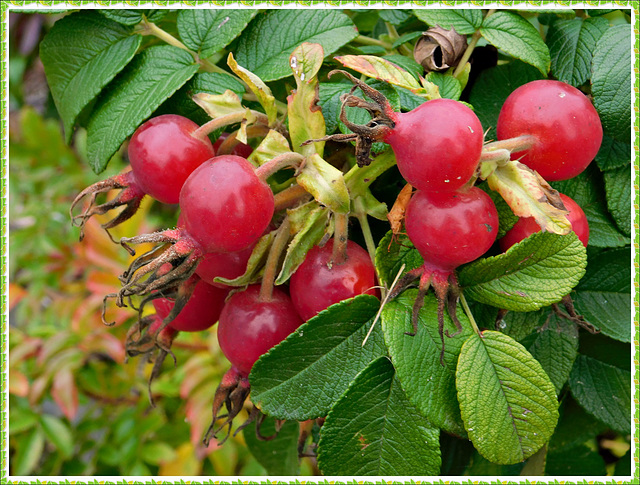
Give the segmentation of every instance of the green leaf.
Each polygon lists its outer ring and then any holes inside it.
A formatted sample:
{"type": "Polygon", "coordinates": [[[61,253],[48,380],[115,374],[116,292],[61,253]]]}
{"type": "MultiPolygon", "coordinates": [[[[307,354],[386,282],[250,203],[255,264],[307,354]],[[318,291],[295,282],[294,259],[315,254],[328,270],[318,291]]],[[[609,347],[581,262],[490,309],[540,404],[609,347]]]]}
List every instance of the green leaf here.
{"type": "MultiPolygon", "coordinates": [[[[424,305],[418,316],[418,330],[415,336],[406,335],[406,332],[413,332],[412,321],[412,308],[417,295],[417,290],[412,289],[404,292],[397,298],[386,304],[381,315],[383,331],[390,356],[408,398],[429,421],[451,433],[463,436],[464,430],[457,401],[455,387],[455,370],[461,347],[471,333],[469,321],[462,311],[457,311],[457,316],[463,327],[463,332],[455,337],[444,337],[444,367],[440,361],[442,343],[438,328],[436,297],[430,293],[424,298],[424,305]]],[[[457,329],[445,311],[444,321],[446,329],[452,334],[457,329]]]]}
{"type": "Polygon", "coordinates": [[[87,129],[87,153],[91,167],[97,174],[105,169],[108,162],[129,135],[168,98],[192,77],[199,68],[188,53],[176,47],[166,45],[151,47],[137,55],[134,59],[112,84],[95,108],[87,129]]]}
{"type": "Polygon", "coordinates": [[[170,462],[177,458],[177,452],[168,443],[160,441],[152,441],[154,442],[145,443],[140,450],[140,458],[147,463],[155,465],[159,465],[163,463],[170,462]]]}
{"type": "Polygon", "coordinates": [[[8,418],[9,428],[9,436],[23,432],[37,425],[39,421],[39,415],[31,410],[15,406],[14,406],[8,418]]]}
{"type": "Polygon", "coordinates": [[[304,155],[316,154],[321,157],[324,150],[325,142],[315,142],[311,145],[301,146],[305,141],[312,139],[319,139],[325,136],[326,130],[324,118],[317,104],[318,100],[318,83],[317,74],[323,63],[324,54],[321,45],[304,43],[296,48],[291,55],[290,60],[291,69],[296,81],[296,90],[287,98],[289,130],[292,145],[295,151],[304,155]]]}
{"type": "Polygon", "coordinates": [[[202,58],[208,58],[219,50],[225,47],[243,31],[251,19],[256,15],[257,11],[249,9],[184,9],[178,11],[177,26],[180,37],[186,46],[192,50],[198,52],[202,58]]]}
{"type": "Polygon", "coordinates": [[[556,452],[549,452],[547,459],[547,464],[545,469],[545,473],[550,476],[604,476],[608,474],[604,460],[598,451],[584,445],[580,445],[569,450],[564,450],[556,452]]]}
{"type": "MultiPolygon", "coordinates": [[[[286,282],[304,260],[309,250],[320,242],[327,230],[327,226],[329,221],[329,213],[327,209],[319,205],[314,201],[292,210],[297,212],[304,211],[304,218],[301,225],[295,228],[295,235],[289,244],[281,270],[276,279],[275,284],[280,285],[286,282]]],[[[292,211],[288,211],[290,218],[295,217],[292,213],[292,211]]]]}
{"type": "Polygon", "coordinates": [[[619,9],[601,9],[597,8],[599,9],[585,9],[585,13],[591,17],[595,17],[605,15],[614,12],[619,9]]]}
{"type": "Polygon", "coordinates": [[[561,450],[569,450],[596,438],[596,436],[606,430],[607,426],[597,420],[576,403],[576,402],[568,393],[563,399],[560,409],[560,418],[554,434],[549,443],[549,454],[561,450]]]}
{"type": "Polygon", "coordinates": [[[424,22],[431,27],[439,26],[447,30],[454,28],[459,34],[472,34],[481,26],[483,19],[481,10],[477,9],[416,9],[412,11],[416,17],[424,22]]]}
{"type": "Polygon", "coordinates": [[[586,273],[576,288],[573,298],[576,309],[590,323],[600,330],[603,334],[620,341],[625,342],[631,342],[631,317],[632,313],[631,298],[631,260],[630,247],[601,252],[589,261],[586,273]]]}
{"type": "Polygon", "coordinates": [[[590,230],[589,241],[589,246],[598,247],[620,247],[630,243],[630,239],[621,233],[615,224],[607,210],[605,202],[605,192],[601,174],[595,166],[591,166],[574,178],[564,181],[552,183],[553,188],[570,197],[583,209],[587,218],[590,230]]]}
{"type": "Polygon", "coordinates": [[[545,76],[550,68],[550,57],[549,50],[536,28],[519,14],[508,11],[498,11],[484,20],[480,31],[483,37],[490,43],[511,56],[534,66],[545,76]]]}
{"type": "MultiPolygon", "coordinates": [[[[498,329],[516,340],[521,342],[545,323],[549,313],[548,309],[544,308],[533,312],[514,312],[510,310],[498,324],[498,329]]],[[[494,308],[494,312],[496,307],[487,307],[494,308]]]]}
{"type": "Polygon", "coordinates": [[[591,78],[591,64],[593,51],[598,41],[609,25],[607,20],[603,18],[575,18],[568,20],[559,19],[551,24],[547,37],[551,60],[551,71],[557,79],[576,87],[581,85],[591,78]]]}
{"type": "Polygon", "coordinates": [[[40,45],[40,54],[54,101],[63,122],[67,144],[71,139],[74,125],[79,114],[122,69],[131,61],[140,45],[142,37],[138,35],[132,35],[132,30],[91,11],[81,11],[63,18],[56,23],[40,45]]]}
{"type": "Polygon", "coordinates": [[[413,32],[410,32],[402,35],[392,43],[392,48],[396,49],[402,45],[415,39],[422,36],[423,35],[423,31],[417,31],[413,32]]]}
{"type": "Polygon", "coordinates": [[[314,154],[307,157],[299,174],[296,178],[299,185],[314,196],[314,199],[334,212],[346,214],[350,211],[350,202],[349,193],[346,186],[342,172],[328,163],[317,154],[314,154]]]}
{"type": "Polygon", "coordinates": [[[253,367],[250,377],[252,388],[252,401],[258,405],[264,413],[277,418],[303,420],[324,416],[347,388],[355,376],[373,360],[386,354],[381,330],[378,324],[364,346],[362,345],[380,305],[376,297],[363,295],[332,306],[307,322],[280,344],[259,359],[253,367]],[[276,374],[272,369],[279,369],[276,374]]]}
{"type": "Polygon", "coordinates": [[[299,424],[294,421],[286,421],[277,433],[274,418],[267,417],[260,426],[259,431],[261,436],[266,437],[276,436],[268,441],[258,440],[256,426],[252,425],[244,429],[243,434],[247,447],[252,454],[271,476],[293,476],[299,474],[298,448],[299,424]]]}
{"type": "Polygon", "coordinates": [[[411,18],[411,11],[407,10],[397,9],[382,9],[379,11],[379,15],[382,20],[396,26],[400,25],[405,22],[411,18]]]}
{"type": "Polygon", "coordinates": [[[202,93],[213,95],[223,95],[228,89],[240,97],[245,91],[244,85],[234,77],[230,75],[221,73],[205,73],[198,73],[172,96],[163,106],[163,111],[169,113],[175,113],[190,118],[200,125],[204,124],[211,119],[192,99],[195,94],[202,93]]]}
{"type": "Polygon", "coordinates": [[[73,455],[74,447],[74,437],[68,426],[60,419],[50,415],[43,414],[40,418],[40,422],[42,429],[45,434],[48,441],[51,442],[60,453],[63,458],[67,459],[73,455]]]}
{"type": "Polygon", "coordinates": [[[603,127],[604,133],[629,144],[631,137],[631,55],[630,43],[631,27],[627,24],[610,27],[600,38],[593,53],[592,66],[592,93],[594,100],[594,105],[599,114],[603,127]]]}
{"type": "Polygon", "coordinates": [[[631,163],[631,144],[618,141],[604,134],[602,143],[599,151],[595,158],[595,161],[600,169],[604,171],[610,170],[623,167],[631,163]]]}
{"type": "Polygon", "coordinates": [[[274,238],[274,232],[263,235],[255,246],[247,263],[247,267],[243,275],[233,279],[228,279],[220,277],[214,278],[214,282],[232,286],[242,287],[255,282],[259,279],[261,271],[268,256],[268,253],[274,238]]]}
{"type": "Polygon", "coordinates": [[[459,273],[459,280],[464,289],[465,296],[480,302],[505,309],[523,312],[532,311],[559,301],[573,289],[584,274],[586,265],[586,252],[585,248],[574,233],[562,236],[549,233],[537,232],[513,246],[505,253],[497,256],[481,259],[462,268],[459,273]]]}
{"type": "Polygon", "coordinates": [[[433,83],[438,86],[440,96],[443,98],[459,100],[462,91],[462,87],[459,81],[451,75],[437,72],[431,72],[426,76],[426,80],[433,83]]]}
{"type": "Polygon", "coordinates": [[[558,402],[553,385],[538,362],[528,353],[524,347],[509,337],[498,332],[486,331],[480,336],[474,333],[463,345],[460,355],[456,375],[456,384],[462,417],[470,438],[477,450],[487,459],[498,464],[512,464],[520,462],[533,455],[550,439],[558,419],[558,402]]]}
{"type": "Polygon", "coordinates": [[[318,466],[325,475],[381,476],[437,475],[440,470],[441,460],[438,430],[411,405],[402,389],[388,358],[382,357],[372,363],[358,375],[338,402],[334,405],[321,429],[321,437],[318,447],[318,466]]]}
{"type": "Polygon", "coordinates": [[[275,130],[271,129],[247,159],[249,161],[255,165],[260,166],[279,155],[291,152],[291,149],[287,140],[283,135],[275,130]]]}
{"type": "Polygon", "coordinates": [[[166,14],[168,10],[158,9],[138,9],[134,10],[126,9],[98,9],[99,12],[106,17],[123,25],[133,26],[141,22],[145,17],[152,22],[159,22],[166,14]]]}
{"type": "Polygon", "coordinates": [[[285,10],[270,10],[254,19],[239,39],[236,56],[239,63],[266,81],[272,81],[292,75],[289,60],[290,54],[296,47],[305,42],[321,44],[326,57],[357,36],[358,32],[349,17],[337,10],[283,9],[285,10]]]}
{"type": "Polygon", "coordinates": [[[631,164],[625,167],[608,171],[603,174],[608,208],[619,229],[627,236],[631,236],[631,164]]]}
{"type": "Polygon", "coordinates": [[[541,365],[555,387],[556,393],[559,393],[569,377],[574,361],[578,354],[578,330],[576,324],[552,314],[547,321],[545,326],[521,342],[541,365]]]}
{"type": "Polygon", "coordinates": [[[44,449],[45,441],[45,437],[40,427],[35,427],[27,436],[21,436],[16,446],[16,452],[12,459],[11,474],[20,476],[31,475],[35,470],[42,456],[44,449]]]}
{"type": "Polygon", "coordinates": [[[341,108],[340,96],[347,93],[351,90],[352,86],[351,84],[341,83],[321,83],[319,86],[319,97],[318,104],[321,108],[325,121],[327,135],[335,132],[338,127],[338,120],[341,108]]]}
{"type": "Polygon", "coordinates": [[[482,71],[470,92],[469,99],[485,130],[490,129],[486,139],[496,139],[496,133],[495,129],[500,111],[508,96],[518,87],[532,81],[542,79],[540,72],[532,66],[516,60],[511,62],[482,71]]]}
{"type": "Polygon", "coordinates": [[[380,283],[389,288],[404,264],[403,275],[409,271],[417,268],[424,264],[424,260],[405,234],[399,234],[394,237],[393,233],[390,230],[382,239],[376,248],[375,265],[380,283]],[[391,241],[395,239],[395,243],[391,241]]]}
{"type": "Polygon", "coordinates": [[[423,97],[416,95],[410,91],[403,88],[397,87],[396,90],[398,93],[400,100],[400,104],[403,111],[410,111],[414,109],[422,104],[428,100],[423,97]]]}
{"type": "Polygon", "coordinates": [[[584,355],[578,355],[570,375],[569,384],[573,396],[580,405],[599,420],[616,430],[623,433],[631,433],[631,372],[584,355]]]}

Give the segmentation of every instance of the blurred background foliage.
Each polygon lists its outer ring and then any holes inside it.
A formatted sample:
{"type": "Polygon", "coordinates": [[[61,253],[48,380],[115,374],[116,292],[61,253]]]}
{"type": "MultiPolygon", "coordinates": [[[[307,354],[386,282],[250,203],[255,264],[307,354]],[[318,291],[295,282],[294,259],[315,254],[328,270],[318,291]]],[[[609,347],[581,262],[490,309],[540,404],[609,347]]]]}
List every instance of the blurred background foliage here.
{"type": "MultiPolygon", "coordinates": [[[[11,475],[174,475],[267,475],[266,470],[250,455],[241,433],[220,447],[214,442],[206,449],[200,442],[209,423],[211,402],[216,386],[229,364],[220,353],[215,335],[207,332],[179,335],[173,346],[177,364],[168,359],[159,378],[151,385],[156,407],[150,405],[147,387],[152,365],[144,356],[126,362],[124,346],[125,332],[132,320],[132,311],[108,307],[107,320],[116,322],[114,327],[104,326],[101,316],[104,295],[116,291],[120,284],[117,276],[130,264],[128,254],[109,240],[98,219],[89,221],[83,243],[78,243],[78,229],[70,226],[69,204],[82,189],[98,180],[85,160],[85,133],[80,129],[70,147],[64,144],[61,124],[51,98],[38,55],[38,44],[57,16],[10,13],[9,211],[10,217],[9,263],[10,278],[9,379],[9,442],[11,475]]],[[[176,223],[176,209],[151,205],[150,199],[134,218],[113,231],[115,237],[150,232],[176,223]]],[[[115,158],[102,178],[115,174],[125,167],[125,161],[115,158]]],[[[302,473],[313,474],[312,466],[303,464],[302,473]]]]}

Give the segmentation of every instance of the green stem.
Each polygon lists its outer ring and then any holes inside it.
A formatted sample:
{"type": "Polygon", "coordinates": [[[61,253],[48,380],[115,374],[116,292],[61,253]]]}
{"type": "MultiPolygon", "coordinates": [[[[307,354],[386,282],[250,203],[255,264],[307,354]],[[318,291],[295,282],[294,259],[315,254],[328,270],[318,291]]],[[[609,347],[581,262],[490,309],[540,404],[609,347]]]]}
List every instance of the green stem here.
{"type": "Polygon", "coordinates": [[[259,297],[260,301],[265,302],[271,302],[275,278],[276,278],[281,254],[286,249],[290,234],[290,223],[287,216],[278,229],[268,254],[262,279],[259,297]]]}
{"type": "Polygon", "coordinates": [[[481,337],[482,337],[482,335],[474,318],[469,307],[469,306],[463,293],[460,293],[460,301],[467,316],[468,317],[472,327],[477,334],[481,337]]]}
{"type": "Polygon", "coordinates": [[[144,35],[152,35],[162,40],[168,44],[177,47],[190,53],[196,61],[200,61],[197,54],[188,48],[181,42],[173,36],[145,18],[140,24],[141,28],[138,32],[144,35]]]}
{"type": "MultiPolygon", "coordinates": [[[[454,72],[453,77],[458,77],[463,71],[465,66],[472,54],[478,42],[482,36],[480,30],[476,30],[473,35],[471,41],[467,47],[454,72]]],[[[486,13],[485,19],[491,15],[496,12],[496,9],[491,9],[486,13]]]]}
{"type": "Polygon", "coordinates": [[[387,50],[391,50],[392,46],[389,44],[380,40],[365,36],[360,35],[354,39],[353,42],[363,45],[379,46],[384,48],[387,50]]]}
{"type": "Polygon", "coordinates": [[[365,241],[366,246],[372,262],[375,266],[375,255],[376,247],[368,221],[368,217],[362,203],[361,199],[358,196],[354,201],[355,214],[360,224],[365,241]]]}
{"type": "MultiPolygon", "coordinates": [[[[218,117],[206,123],[193,132],[192,136],[203,139],[210,133],[220,128],[236,123],[240,123],[246,117],[246,111],[237,112],[218,117]]],[[[257,122],[268,125],[268,117],[263,113],[251,110],[251,113],[257,118],[257,122]]]]}

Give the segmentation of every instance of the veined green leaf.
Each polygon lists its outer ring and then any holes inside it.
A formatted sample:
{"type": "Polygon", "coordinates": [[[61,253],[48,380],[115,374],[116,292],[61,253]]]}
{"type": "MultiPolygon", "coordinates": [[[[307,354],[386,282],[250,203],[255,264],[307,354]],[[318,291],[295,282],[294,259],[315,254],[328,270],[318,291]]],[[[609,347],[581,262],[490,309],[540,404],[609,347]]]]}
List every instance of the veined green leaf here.
{"type": "Polygon", "coordinates": [[[394,368],[385,356],[372,363],[356,377],[345,393],[333,407],[322,426],[321,437],[318,447],[318,467],[327,475],[382,476],[413,475],[438,475],[441,465],[439,430],[420,414],[408,400],[395,375],[394,368]]]}
{"type": "Polygon", "coordinates": [[[432,27],[439,26],[447,30],[454,28],[459,34],[473,34],[483,24],[482,10],[476,9],[414,9],[413,12],[416,17],[432,27]]]}
{"type": "Polygon", "coordinates": [[[167,45],[151,47],[138,54],[134,59],[110,86],[95,108],[87,129],[87,156],[94,171],[98,173],[104,170],[109,160],[119,148],[128,136],[168,98],[194,75],[198,68],[191,55],[176,47],[167,45]]]}
{"type": "Polygon", "coordinates": [[[81,11],[63,18],[56,23],[40,45],[40,56],[42,60],[50,89],[57,108],[64,125],[65,135],[67,143],[71,140],[74,125],[79,114],[122,69],[131,61],[140,45],[142,37],[138,35],[132,35],[132,30],[91,11],[81,11]]]}
{"type": "Polygon", "coordinates": [[[586,252],[585,248],[574,233],[562,236],[549,233],[537,232],[513,246],[504,254],[478,260],[462,268],[459,273],[459,280],[467,297],[500,308],[522,312],[532,311],[559,301],[573,289],[585,272],[586,262],[586,252]]]}
{"type": "Polygon", "coordinates": [[[378,299],[369,295],[362,295],[333,305],[303,325],[283,342],[264,355],[255,363],[250,376],[252,388],[252,401],[258,405],[264,413],[277,418],[303,420],[325,416],[360,371],[377,358],[386,354],[381,330],[378,324],[364,346],[362,345],[380,305],[378,299]],[[272,372],[275,368],[280,370],[276,373],[272,372]]]}
{"type": "Polygon", "coordinates": [[[337,10],[282,9],[284,10],[270,10],[256,17],[247,28],[239,40],[236,55],[239,63],[265,81],[277,80],[291,75],[289,58],[294,49],[304,42],[322,44],[325,56],[329,55],[358,35],[357,30],[348,16],[337,10]]]}
{"type": "Polygon", "coordinates": [[[461,350],[456,375],[456,384],[462,417],[470,439],[481,454],[492,462],[500,464],[511,464],[521,462],[536,453],[551,437],[558,420],[558,403],[554,387],[539,363],[516,341],[499,332],[485,331],[480,335],[474,334],[466,341],[461,350]]]}
{"type": "Polygon", "coordinates": [[[545,77],[550,68],[550,57],[549,50],[536,28],[519,14],[509,11],[499,11],[484,19],[480,31],[482,36],[490,43],[499,49],[512,56],[536,67],[545,77]]]}
{"type": "MultiPolygon", "coordinates": [[[[436,298],[431,292],[424,298],[424,305],[418,316],[418,330],[415,336],[406,335],[407,332],[413,332],[412,321],[412,309],[418,290],[410,289],[385,305],[381,317],[383,330],[388,350],[399,379],[408,398],[431,423],[452,433],[463,437],[464,432],[455,391],[455,371],[461,347],[472,332],[468,319],[461,310],[457,310],[457,316],[463,327],[463,332],[454,337],[444,337],[444,367],[440,361],[442,343],[438,328],[436,298]]],[[[457,330],[445,311],[445,330],[452,334],[457,330]]]]}
{"type": "Polygon", "coordinates": [[[184,9],[178,11],[177,26],[180,37],[186,46],[192,50],[198,52],[202,58],[207,58],[226,46],[242,32],[252,18],[256,15],[257,11],[249,9],[184,9]]]}

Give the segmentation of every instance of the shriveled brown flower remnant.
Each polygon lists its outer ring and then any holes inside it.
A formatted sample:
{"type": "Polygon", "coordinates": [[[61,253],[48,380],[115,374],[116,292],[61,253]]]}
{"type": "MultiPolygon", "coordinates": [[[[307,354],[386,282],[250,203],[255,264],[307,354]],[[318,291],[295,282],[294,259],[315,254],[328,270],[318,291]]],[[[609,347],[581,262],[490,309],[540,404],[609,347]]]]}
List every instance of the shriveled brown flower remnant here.
{"type": "Polygon", "coordinates": [[[457,33],[453,28],[446,30],[439,26],[428,29],[416,43],[413,53],[416,62],[422,65],[426,72],[439,71],[443,71],[455,66],[463,54],[467,46],[467,41],[466,36],[457,33]]]}

